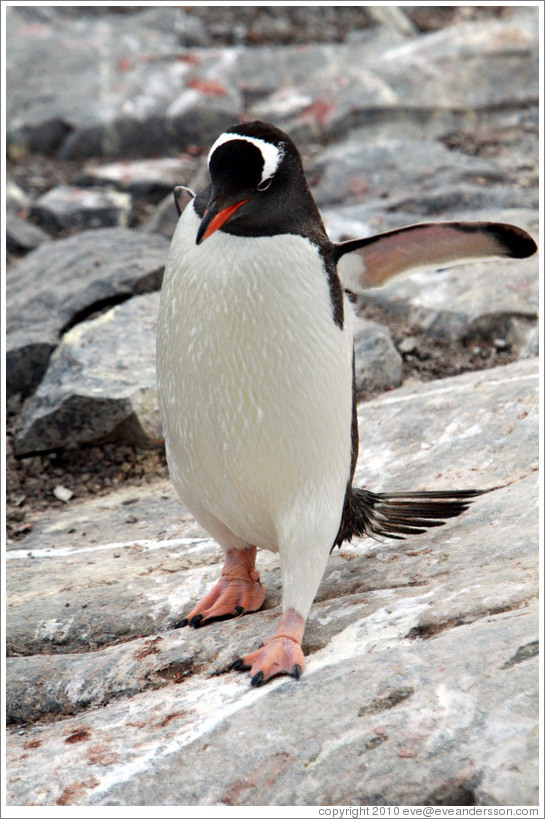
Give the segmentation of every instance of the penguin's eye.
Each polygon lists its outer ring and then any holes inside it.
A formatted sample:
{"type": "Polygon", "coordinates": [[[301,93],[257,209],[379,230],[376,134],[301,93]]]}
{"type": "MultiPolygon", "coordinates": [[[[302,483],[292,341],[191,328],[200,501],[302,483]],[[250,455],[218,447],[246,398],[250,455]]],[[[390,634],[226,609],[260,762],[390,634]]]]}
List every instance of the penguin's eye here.
{"type": "Polygon", "coordinates": [[[266,179],[261,181],[257,186],[257,190],[260,191],[266,191],[270,186],[272,182],[272,177],[270,177],[266,179]]]}

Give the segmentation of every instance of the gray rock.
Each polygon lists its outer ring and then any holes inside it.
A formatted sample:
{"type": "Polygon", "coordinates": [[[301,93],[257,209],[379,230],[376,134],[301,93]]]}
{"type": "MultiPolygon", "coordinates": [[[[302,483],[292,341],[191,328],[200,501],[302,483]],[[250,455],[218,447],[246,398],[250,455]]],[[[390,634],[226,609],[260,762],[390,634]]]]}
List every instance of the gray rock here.
{"type": "Polygon", "coordinates": [[[178,222],[179,216],[172,191],[155,207],[154,211],[148,219],[142,224],[142,230],[153,233],[158,233],[170,240],[173,235],[178,222]]]}
{"type": "Polygon", "coordinates": [[[80,230],[103,227],[128,227],[132,209],[132,200],[128,194],[112,190],[89,190],[79,187],[63,185],[52,189],[35,200],[30,208],[29,216],[40,225],[46,228],[57,230],[76,228],[80,230]]]}
{"type": "MultiPolygon", "coordinates": [[[[530,357],[507,367],[394,390],[359,407],[360,449],[356,483],[377,491],[456,487],[489,488],[461,518],[401,544],[357,540],[332,554],[305,633],[306,671],[299,683],[283,678],[253,690],[246,675],[222,674],[228,664],[271,634],[280,604],[280,574],[276,556],[261,552],[257,563],[268,594],[261,612],[196,631],[171,627],[219,576],[221,552],[178,502],[171,486],[127,487],[82,503],[75,496],[61,509],[35,515],[29,536],[8,544],[7,663],[7,802],[16,805],[534,805],[538,803],[538,392],[537,263],[510,261],[428,273],[418,271],[370,296],[418,328],[477,343],[483,334],[530,357]]],[[[499,20],[453,26],[435,34],[411,36],[398,14],[396,25],[358,31],[345,45],[180,50],[181,36],[207,43],[212,31],[185,32],[181,10],[158,6],[121,15],[102,9],[8,7],[8,150],[14,159],[33,149],[69,157],[179,155],[190,141],[203,148],[240,116],[268,118],[288,130],[304,150],[333,240],[367,235],[432,218],[492,219],[520,224],[537,236],[537,82],[539,18],[536,7],[505,8],[499,20]],[[327,144],[327,163],[309,139],[327,144]]],[[[108,320],[81,321],[135,293],[157,289],[161,274],[153,263],[134,270],[153,237],[120,230],[115,234],[97,230],[74,238],[68,261],[60,241],[38,249],[8,271],[10,384],[27,393],[38,383],[63,332],[92,340],[92,348],[73,356],[111,374],[95,383],[95,394],[134,373],[116,371],[96,332],[108,320]]],[[[176,216],[170,194],[148,225],[170,237],[176,216]]],[[[100,404],[88,403],[82,426],[93,424],[100,404]]],[[[245,37],[242,25],[233,29],[233,39],[245,37]]],[[[168,246],[156,246],[162,265],[168,246]]]]}
{"type": "Polygon", "coordinates": [[[162,198],[177,185],[189,185],[198,168],[198,163],[188,156],[184,157],[136,160],[104,164],[85,164],[82,174],[78,178],[78,183],[82,185],[97,186],[110,186],[123,191],[127,191],[137,197],[146,197],[146,201],[156,201],[162,198]]]}
{"type": "Polygon", "coordinates": [[[504,19],[455,26],[438,33],[409,38],[397,28],[381,26],[368,30],[362,42],[282,48],[258,47],[250,49],[234,48],[180,52],[176,24],[180,22],[175,9],[161,9],[161,20],[141,14],[81,20],[65,18],[50,25],[46,20],[30,28],[15,7],[8,12],[8,148],[13,154],[32,149],[59,151],[63,157],[152,155],[159,151],[178,151],[188,143],[209,144],[224,127],[238,119],[244,107],[241,91],[250,103],[248,115],[271,119],[288,128],[296,138],[345,133],[350,126],[372,124],[378,116],[429,119],[430,111],[453,112],[537,104],[537,63],[538,21],[536,8],[519,9],[504,19]],[[67,74],[78,76],[78,89],[65,82],[67,74]],[[60,69],[54,55],[63,52],[63,64],[60,69]]]}
{"type": "MultiPolygon", "coordinates": [[[[156,207],[153,213],[142,225],[143,230],[161,234],[170,240],[172,237],[179,218],[178,210],[175,204],[172,190],[156,207]]],[[[206,163],[201,162],[196,173],[192,178],[189,187],[196,192],[203,190],[209,183],[209,177],[206,163]]]]}
{"type": "Polygon", "coordinates": [[[535,100],[537,69],[535,46],[538,35],[537,19],[532,9],[526,8],[513,15],[496,21],[489,20],[448,27],[424,37],[413,38],[381,55],[380,62],[381,75],[395,90],[397,98],[410,107],[429,107],[430,102],[440,108],[479,108],[483,105],[518,105],[535,100]],[[511,70],[507,76],[496,71],[500,60],[508,60],[511,70]],[[464,71],[453,71],[451,66],[464,64],[464,71]]]}
{"type": "Polygon", "coordinates": [[[156,445],[162,438],[157,402],[155,364],[155,334],[159,292],[133,298],[90,321],[80,323],[65,334],[59,346],[52,356],[46,373],[38,389],[25,406],[21,420],[21,430],[15,440],[14,449],[18,456],[62,448],[72,448],[113,438],[140,446],[156,445]]]}
{"type": "Polygon", "coordinates": [[[176,9],[164,9],[160,26],[155,12],[151,26],[148,15],[112,15],[96,18],[61,18],[50,24],[45,21],[29,26],[13,6],[8,12],[9,114],[8,152],[15,157],[37,150],[75,159],[92,156],[129,157],[155,156],[160,152],[173,151],[178,153],[192,143],[209,144],[226,126],[239,119],[242,108],[242,98],[231,79],[236,56],[230,50],[211,52],[181,53],[174,28],[176,9]],[[66,82],[67,76],[79,78],[77,83],[66,82]],[[165,14],[171,25],[165,26],[165,14]]]}
{"type": "Polygon", "coordinates": [[[35,225],[12,214],[8,213],[6,220],[6,243],[8,250],[17,251],[23,251],[27,252],[34,249],[50,239],[49,235],[35,225]]]}
{"type": "Polygon", "coordinates": [[[21,187],[11,180],[6,180],[6,210],[8,215],[20,213],[26,211],[31,201],[29,196],[21,187]]]}
{"type": "Polygon", "coordinates": [[[250,114],[272,119],[288,129],[296,139],[325,138],[346,133],[349,128],[365,125],[374,129],[377,120],[388,119],[404,124],[406,119],[421,123],[428,119],[431,111],[438,114],[477,111],[488,105],[513,107],[536,104],[538,68],[537,53],[538,22],[534,9],[521,9],[504,20],[475,22],[451,27],[439,32],[409,39],[393,29],[377,28],[364,41],[337,46],[311,46],[301,55],[294,48],[285,50],[284,72],[280,67],[276,49],[262,50],[240,57],[239,76],[248,88],[261,97],[251,110],[250,114]],[[510,65],[507,74],[498,67],[507,61],[510,65]],[[274,88],[266,79],[277,76],[274,88]]]}
{"type": "MultiPolygon", "coordinates": [[[[73,507],[49,514],[50,538],[56,526],[65,539],[48,550],[40,549],[39,533],[8,553],[8,634],[19,635],[14,651],[31,649],[36,655],[8,660],[8,717],[16,722],[56,716],[58,720],[8,732],[8,799],[9,803],[134,805],[377,804],[536,804],[538,776],[538,608],[535,601],[538,585],[538,364],[530,359],[498,369],[400,389],[361,405],[359,412],[361,447],[357,478],[376,490],[457,486],[497,487],[476,500],[466,514],[440,528],[399,544],[357,541],[332,555],[303,640],[309,662],[300,683],[283,678],[253,690],[244,674],[212,676],[270,632],[277,612],[279,570],[274,555],[260,554],[260,566],[268,593],[267,608],[257,614],[195,630],[165,631],[219,572],[219,550],[187,518],[178,531],[183,539],[110,540],[108,506],[94,530],[95,545],[68,540],[77,510],[73,507]],[[332,754],[343,752],[343,767],[332,766],[332,754]],[[188,756],[201,759],[200,765],[183,765],[188,756]],[[130,615],[144,630],[138,639],[130,615]]],[[[165,524],[159,507],[152,513],[158,532],[165,524]]],[[[123,502],[112,497],[109,508],[119,510],[123,502]]],[[[81,504],[81,520],[85,520],[88,504],[81,504]]]]}
{"type": "Polygon", "coordinates": [[[174,24],[174,30],[182,47],[206,47],[210,45],[210,38],[205,22],[201,19],[180,9],[174,24]]]}
{"type": "Polygon", "coordinates": [[[86,232],[41,246],[8,270],[6,291],[7,301],[7,395],[20,392],[25,396],[32,392],[43,376],[50,354],[58,343],[63,331],[98,309],[129,297],[133,294],[156,290],[160,287],[168,245],[163,237],[121,228],[106,228],[86,232]]]}
{"type": "Polygon", "coordinates": [[[320,206],[329,206],[360,201],[366,204],[378,200],[382,209],[409,211],[416,209],[423,213],[446,212],[466,209],[528,207],[528,190],[521,191],[514,180],[511,186],[508,176],[491,161],[468,156],[449,150],[439,143],[416,139],[400,139],[370,144],[352,138],[339,142],[323,152],[319,167],[314,171],[320,176],[319,183],[313,187],[313,192],[320,206]]]}
{"type": "Polygon", "coordinates": [[[373,321],[363,319],[359,319],[354,333],[356,388],[358,392],[368,392],[378,390],[385,390],[400,386],[402,379],[402,358],[395,346],[389,330],[373,321]]]}

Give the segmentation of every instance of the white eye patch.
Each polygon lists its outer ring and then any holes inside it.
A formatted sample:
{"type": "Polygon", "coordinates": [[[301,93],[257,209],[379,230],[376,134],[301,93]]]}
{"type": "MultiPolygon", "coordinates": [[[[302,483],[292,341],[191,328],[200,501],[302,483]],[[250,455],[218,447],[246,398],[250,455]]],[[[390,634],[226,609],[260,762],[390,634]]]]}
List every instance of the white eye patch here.
{"type": "Polygon", "coordinates": [[[221,145],[229,141],[236,140],[242,140],[248,142],[258,148],[263,158],[263,168],[260,183],[258,184],[263,185],[268,179],[272,178],[277,169],[284,154],[284,150],[283,146],[274,145],[259,138],[234,133],[230,132],[221,134],[213,145],[209,153],[208,160],[208,165],[215,150],[221,145]]]}

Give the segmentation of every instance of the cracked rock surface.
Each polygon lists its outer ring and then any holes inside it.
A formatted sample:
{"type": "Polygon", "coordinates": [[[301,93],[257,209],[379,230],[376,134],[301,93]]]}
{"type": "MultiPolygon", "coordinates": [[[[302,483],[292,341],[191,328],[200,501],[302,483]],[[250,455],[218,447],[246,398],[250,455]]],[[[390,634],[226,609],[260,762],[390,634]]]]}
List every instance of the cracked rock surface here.
{"type": "Polygon", "coordinates": [[[197,629],[175,627],[220,575],[221,551],[179,502],[166,474],[154,386],[154,331],[163,267],[177,216],[169,190],[176,182],[200,190],[206,183],[206,152],[220,131],[240,119],[267,118],[290,133],[301,149],[308,178],[334,242],[425,221],[466,219],[514,222],[538,237],[538,7],[108,7],[28,6],[7,8],[8,267],[7,271],[8,513],[6,608],[7,805],[48,807],[333,805],[538,805],[539,699],[538,521],[539,297],[538,258],[467,264],[443,270],[414,271],[355,301],[360,447],[355,483],[373,490],[486,489],[460,518],[404,542],[356,539],[331,555],[302,640],[307,664],[300,681],[282,677],[252,689],[247,674],[225,671],[234,658],[253,650],[273,632],[282,601],[278,557],[260,551],[257,564],[267,595],[262,611],[197,629]]]}
{"type": "Polygon", "coordinates": [[[299,683],[284,678],[253,691],[244,675],[222,673],[233,659],[269,635],[280,604],[279,567],[275,555],[260,552],[258,564],[268,597],[262,612],[195,630],[171,628],[220,573],[220,550],[176,503],[168,484],[156,486],[127,506],[127,489],[101,503],[81,503],[76,515],[46,515],[39,529],[9,552],[8,718],[13,725],[9,738],[11,799],[61,805],[65,798],[82,805],[221,804],[378,804],[473,804],[533,804],[537,798],[537,665],[538,661],[537,454],[538,368],[535,359],[500,368],[430,383],[426,388],[401,387],[360,406],[359,422],[362,441],[356,481],[377,488],[439,488],[450,485],[488,489],[461,518],[411,540],[392,544],[359,539],[332,555],[312,611],[303,644],[309,663],[299,683]],[[128,507],[144,517],[142,529],[130,539],[119,518],[128,507]],[[344,753],[342,772],[332,767],[334,753],[344,753]],[[196,767],[182,764],[188,753],[204,761],[196,767]],[[504,771],[510,759],[517,759],[517,770],[504,771]]]}

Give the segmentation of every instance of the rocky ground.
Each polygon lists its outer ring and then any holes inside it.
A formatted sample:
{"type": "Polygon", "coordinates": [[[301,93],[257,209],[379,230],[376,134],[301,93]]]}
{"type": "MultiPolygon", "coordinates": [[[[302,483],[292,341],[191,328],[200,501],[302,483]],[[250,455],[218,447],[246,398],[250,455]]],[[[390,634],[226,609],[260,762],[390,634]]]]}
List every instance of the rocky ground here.
{"type": "Polygon", "coordinates": [[[170,627],[219,571],[217,550],[178,503],[168,482],[154,395],[153,339],[158,287],[176,215],[170,192],[174,184],[203,185],[207,146],[223,128],[242,118],[268,118],[290,132],[301,147],[308,175],[333,240],[370,234],[420,221],[467,218],[514,222],[538,237],[537,8],[491,7],[258,7],[118,10],[60,7],[11,8],[8,24],[8,335],[7,471],[8,583],[8,720],[16,727],[10,735],[9,804],[534,804],[536,800],[536,528],[538,292],[536,259],[469,264],[449,270],[413,273],[358,300],[357,364],[362,446],[357,482],[377,488],[429,488],[429,482],[494,488],[465,518],[400,549],[363,541],[333,557],[312,613],[304,646],[311,662],[298,687],[282,679],[259,692],[248,692],[245,679],[211,675],[266,630],[279,602],[278,566],[272,555],[262,556],[261,571],[269,592],[263,613],[188,635],[170,627]],[[182,785],[174,771],[187,748],[224,773],[203,778],[194,769],[182,785]],[[249,736],[232,770],[226,761],[249,719],[272,739],[256,747],[249,736]],[[351,759],[342,777],[326,775],[336,748],[351,759]],[[343,703],[329,726],[319,720],[333,699],[343,703]],[[317,705],[313,717],[296,709],[311,698],[317,705]],[[305,742],[294,745],[293,724],[305,742]]]}

